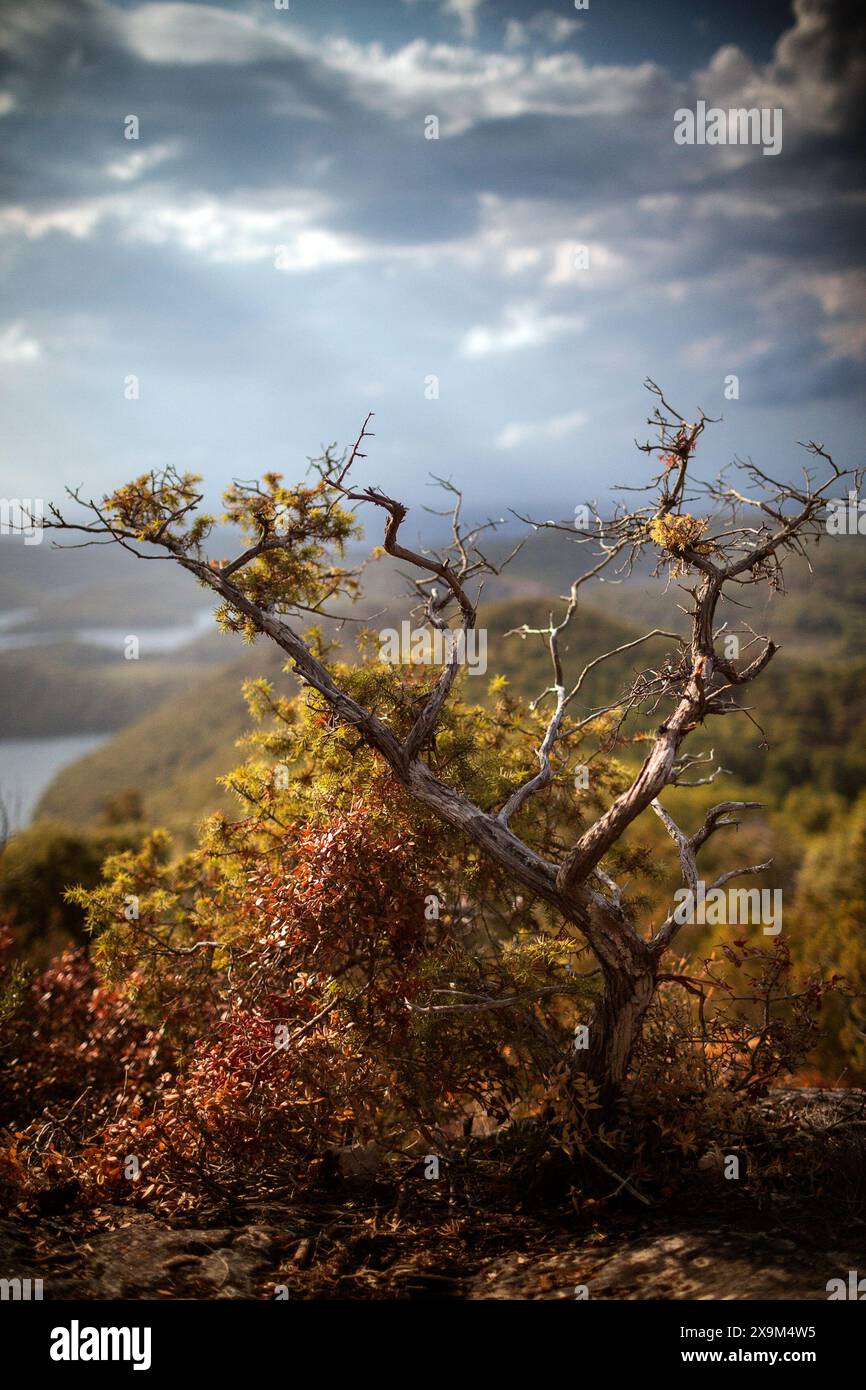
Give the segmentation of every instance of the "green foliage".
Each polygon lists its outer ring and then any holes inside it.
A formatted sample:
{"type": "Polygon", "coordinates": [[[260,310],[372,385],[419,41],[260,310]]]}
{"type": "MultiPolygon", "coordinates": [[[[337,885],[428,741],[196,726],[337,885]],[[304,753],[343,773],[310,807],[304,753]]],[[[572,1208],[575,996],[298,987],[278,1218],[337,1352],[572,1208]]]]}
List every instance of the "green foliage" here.
{"type": "Polygon", "coordinates": [[[764,796],[780,803],[793,788],[806,787],[814,794],[836,794],[847,802],[854,799],[866,782],[866,665],[859,660],[847,665],[816,665],[781,657],[771,665],[762,684],[760,702],[753,694],[748,701],[761,730],[748,723],[747,716],[729,718],[714,741],[721,761],[750,786],[761,785],[764,796]]]}
{"type": "Polygon", "coordinates": [[[829,1001],[823,1035],[818,1052],[818,1062],[824,1077],[832,1083],[843,1073],[846,1084],[866,1084],[866,797],[864,793],[846,815],[836,817],[832,829],[809,845],[804,860],[794,907],[798,961],[802,970],[842,977],[847,992],[829,1001]]]}
{"type": "MultiPolygon", "coordinates": [[[[242,594],[254,603],[275,612],[317,611],[322,604],[338,595],[354,596],[358,590],[356,576],[334,560],[343,558],[347,542],[361,533],[353,514],[336,502],[324,479],[307,486],[285,487],[280,474],[266,473],[261,485],[236,483],[226,491],[224,522],[237,526],[249,545],[262,547],[261,553],[233,577],[242,594]],[[280,544],[268,548],[278,535],[280,544]]],[[[251,622],[226,605],[217,614],[222,627],[252,639],[258,634],[251,622]]]]}
{"type": "Polygon", "coordinates": [[[10,839],[0,860],[0,907],[13,929],[16,941],[31,959],[45,961],[52,952],[70,940],[85,940],[84,915],[80,906],[66,899],[66,891],[75,884],[93,888],[99,883],[106,856],[120,848],[134,843],[135,835],[107,832],[76,832],[60,824],[45,820],[10,839]]]}
{"type": "MultiPolygon", "coordinates": [[[[81,882],[65,894],[65,906],[82,912],[113,1011],[158,1034],[172,1056],[171,1069],[121,1107],[81,1170],[84,1184],[117,1179],[107,1150],[142,1152],[157,1180],[145,1190],[183,1208],[213,1189],[226,1197],[257,1180],[310,1178],[334,1146],[372,1141],[393,1154],[433,1140],[444,1152],[459,1130],[531,1121],[571,1159],[583,1149],[600,1099],[574,1062],[574,1030],[599,1000],[599,970],[570,922],[520,889],[476,847],[412,797],[320,690],[328,686],[298,657],[309,683],[298,697],[264,676],[247,684],[247,698],[258,723],[245,763],[222,781],[241,815],[212,814],[192,851],[175,858],[165,831],[113,848],[98,884],[81,882]]],[[[356,595],[356,575],[342,563],[356,522],[341,500],[341,466],[328,452],[313,485],[285,488],[278,473],[228,489],[223,520],[239,528],[248,548],[236,561],[206,561],[201,548],[216,522],[191,516],[200,500],[197,477],[168,470],[122,487],[101,505],[116,538],[163,545],[210,587],[230,596],[218,615],[222,627],[249,640],[269,632],[292,651],[294,638],[274,631],[269,614],[316,618],[307,642],[342,690],[402,742],[416,725],[440,675],[436,668],[379,661],[374,633],[361,634],[360,660],[329,642],[325,605],[356,595]]],[[[705,979],[670,973],[661,982],[685,990],[673,1021],[657,999],[634,1075],[661,1088],[653,1110],[682,1109],[681,1081],[703,1094],[725,1087],[756,1097],[801,1059],[814,1037],[814,1012],[828,992],[811,978],[797,995],[786,994],[789,950],[736,939],[705,962],[705,979]],[[715,970],[721,961],[751,992],[740,994],[715,970]]],[[[648,645],[594,670],[562,727],[550,781],[511,824],[526,845],[554,863],[628,784],[660,706],[686,679],[676,667],[661,696],[626,728],[620,699],[638,663],[652,673],[663,644],[648,645]],[[574,774],[592,759],[590,790],[574,774]]],[[[500,808],[534,770],[550,711],[546,657],[536,641],[526,661],[501,653],[486,693],[460,674],[422,753],[436,779],[485,812],[500,808]]],[[[761,768],[733,715],[724,722],[720,754],[744,783],[763,774],[780,796],[803,783],[804,748],[790,741],[790,711],[806,731],[814,801],[789,800],[784,814],[801,820],[797,844],[855,792],[866,764],[854,753],[850,769],[838,767],[861,716],[853,686],[845,709],[828,707],[828,686],[803,667],[771,708],[766,728],[779,730],[772,756],[761,768]]],[[[668,511],[624,520],[626,541],[639,547],[655,539],[660,568],[673,580],[701,548],[704,521],[668,511]]],[[[624,910],[648,926],[659,900],[654,843],[633,831],[612,849],[602,867],[628,880],[624,910]]],[[[175,725],[146,746],[152,775],[209,737],[215,754],[223,733],[200,694],[186,714],[197,735],[175,725]]],[[[590,632],[607,647],[631,636],[626,628],[581,610],[561,656],[573,678],[583,668],[590,632]]],[[[133,759],[124,762],[122,785],[99,789],[114,823],[153,813],[133,759]]],[[[669,1134],[685,1154],[697,1144],[696,1134],[675,1123],[669,1134]]],[[[403,508],[370,492],[395,523],[403,508]]],[[[663,455],[684,481],[684,456],[663,455]]],[[[742,836],[752,845],[768,832],[766,823],[742,836]]],[[[587,890],[586,914],[605,910],[587,890]]],[[[862,896],[854,893],[849,916],[862,915],[862,896]]],[[[680,804],[700,809],[704,791],[680,804]]],[[[505,611],[490,610],[497,633],[505,611]]],[[[55,844],[51,871],[63,860],[55,844]]],[[[800,897],[808,912],[808,878],[800,897]]]]}
{"type": "MultiPolygon", "coordinates": [[[[177,1051],[177,1069],[147,1104],[121,1116],[111,1147],[147,1153],[166,1202],[197,1201],[192,1169],[204,1160],[212,1182],[252,1182],[279,1169],[314,1178],[310,1159],[335,1144],[371,1140],[399,1150],[435,1135],[443,1151],[468,1121],[484,1127],[535,1114],[550,1102],[577,1020],[588,1017],[599,988],[582,944],[544,904],[527,897],[391,780],[351,730],[337,724],[315,691],[288,701],[263,679],[248,684],[247,696],[258,726],[246,762],[225,780],[242,807],[239,820],[215,814],[204,826],[198,848],[178,859],[162,831],[108,857],[100,884],[72,889],[67,900],[83,912],[94,959],[109,987],[177,1051]],[[275,1056],[273,1028],[280,1019],[298,1044],[275,1056]]],[[[497,681],[486,705],[455,698],[428,756],[442,779],[491,807],[509,795],[531,769],[542,717],[497,681]]],[[[352,693],[369,701],[398,734],[408,731],[432,676],[421,667],[402,672],[376,661],[338,673],[352,693]]],[[[541,852],[552,852],[564,822],[589,814],[573,784],[573,767],[582,754],[576,737],[526,834],[541,852]]],[[[612,795],[622,779],[617,765],[599,759],[593,798],[612,795]]]]}

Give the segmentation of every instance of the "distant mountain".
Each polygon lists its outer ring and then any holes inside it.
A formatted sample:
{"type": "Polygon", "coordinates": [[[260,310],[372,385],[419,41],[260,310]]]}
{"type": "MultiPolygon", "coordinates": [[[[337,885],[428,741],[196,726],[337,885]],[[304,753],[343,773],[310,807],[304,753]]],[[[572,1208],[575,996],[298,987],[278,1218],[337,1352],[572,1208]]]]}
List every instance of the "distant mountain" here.
{"type": "MultiPolygon", "coordinates": [[[[226,799],[214,782],[239,759],[233,742],[248,725],[239,687],[245,675],[262,670],[279,671],[280,657],[260,640],[252,651],[214,631],[177,652],[130,663],[97,648],[69,642],[0,652],[0,731],[14,737],[123,730],[110,743],[60,775],[43,798],[41,811],[82,825],[97,820],[105,798],[134,787],[144,796],[147,817],[183,824],[226,799]]],[[[799,557],[790,557],[784,595],[743,588],[724,616],[770,634],[784,646],[759,685],[748,691],[757,725],[746,714],[717,722],[694,744],[709,748],[749,784],[764,782],[776,797],[801,784],[825,787],[847,798],[866,782],[866,710],[862,693],[866,644],[866,537],[828,537],[811,555],[813,573],[799,557]],[[761,728],[772,747],[763,749],[761,728]]],[[[171,564],[138,561],[113,546],[61,552],[3,537],[0,541],[0,613],[19,607],[37,608],[29,627],[138,629],[185,623],[208,602],[208,594],[171,564]]],[[[539,637],[504,636],[510,628],[545,626],[551,613],[559,620],[570,581],[591,562],[589,547],[576,546],[567,531],[535,533],[501,576],[487,580],[479,622],[489,633],[488,675],[466,677],[465,695],[483,700],[490,675],[502,672],[527,697],[537,697],[551,682],[546,644],[539,637]]],[[[689,597],[685,584],[651,577],[645,566],[632,576],[612,573],[587,589],[562,646],[567,681],[575,682],[586,662],[656,626],[686,632],[689,597]]],[[[408,611],[403,567],[386,557],[365,567],[363,600],[353,614],[376,629],[397,624],[408,611]]],[[[593,670],[579,699],[582,715],[617,698],[636,672],[659,660],[671,642],[655,638],[593,670]]],[[[515,542],[496,533],[483,548],[499,564],[515,542]]],[[[350,653],[356,627],[323,623],[350,653]]],[[[224,533],[216,539],[216,552],[233,549],[224,533]]]]}
{"type": "MultiPolygon", "coordinates": [[[[37,813],[81,825],[97,822],[106,799],[134,789],[142,796],[146,820],[187,831],[195,819],[214,809],[236,805],[217,785],[216,779],[241,761],[235,743],[251,724],[239,687],[250,674],[264,674],[289,688],[292,678],[281,673],[282,654],[260,640],[244,658],[219,668],[185,668],[182,690],[169,691],[152,710],[128,725],[105,745],[62,772],[44,794],[37,813]]],[[[749,712],[715,720],[691,739],[691,751],[715,751],[715,762],[730,769],[742,785],[757,788],[770,803],[779,805],[791,789],[802,787],[852,800],[866,783],[866,661],[846,663],[799,661],[785,651],[779,653],[757,685],[749,688],[749,712]]],[[[489,637],[487,676],[466,676],[463,688],[467,699],[484,701],[491,676],[504,673],[515,691],[536,698],[550,683],[551,671],[544,643],[537,637],[504,636],[519,625],[543,626],[552,606],[536,598],[491,603],[480,615],[489,637]]],[[[591,607],[581,607],[562,649],[566,680],[573,684],[588,661],[632,639],[641,631],[591,607]]],[[[573,711],[580,716],[617,699],[630,684],[635,671],[649,667],[670,648],[670,640],[658,637],[601,665],[588,678],[573,711]]],[[[661,721],[663,711],[634,718],[631,728],[649,727],[661,721]]],[[[728,784],[719,783],[722,797],[728,784]]]]}

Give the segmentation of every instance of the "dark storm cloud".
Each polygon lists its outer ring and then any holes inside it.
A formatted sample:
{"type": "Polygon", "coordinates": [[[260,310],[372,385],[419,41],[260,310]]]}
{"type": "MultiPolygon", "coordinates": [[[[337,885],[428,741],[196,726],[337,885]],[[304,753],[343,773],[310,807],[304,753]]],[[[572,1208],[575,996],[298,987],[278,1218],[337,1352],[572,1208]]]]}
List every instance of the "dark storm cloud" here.
{"type": "MultiPolygon", "coordinates": [[[[250,400],[289,381],[305,443],[334,429],[311,418],[336,393],[386,403],[395,438],[421,437],[420,454],[459,443],[480,459],[480,476],[495,476],[497,455],[516,458],[534,426],[565,457],[579,438],[612,449],[595,424],[594,407],[618,418],[616,371],[661,374],[666,361],[690,394],[739,369],[750,382],[749,399],[771,405],[851,398],[862,388],[866,288],[862,154],[854,142],[866,78],[846,24],[862,32],[861,11],[841,0],[802,0],[771,56],[749,56],[748,25],[691,71],[665,62],[663,47],[626,59],[548,6],[453,3],[327,5],[318,28],[294,12],[178,4],[113,5],[101,0],[6,6],[0,49],[0,127],[5,145],[0,200],[0,264],[8,279],[5,316],[0,322],[0,369],[14,372],[26,399],[36,374],[49,363],[72,422],[83,394],[98,403],[108,370],[153,363],[166,410],[228,373],[250,400]],[[678,147],[673,143],[673,111],[700,98],[722,106],[780,106],[784,113],[784,150],[774,158],[754,148],[678,147]],[[433,371],[447,380],[446,409],[421,415],[421,382],[433,371]],[[574,272],[575,247],[590,246],[592,272],[574,272]],[[141,120],[140,141],[122,139],[128,113],[141,120]],[[428,116],[440,120],[439,140],[423,139],[428,116]],[[284,248],[284,273],[274,270],[276,248],[284,248]]],[[[221,468],[230,403],[219,402],[216,419],[198,423],[221,468]]],[[[16,441],[38,455],[38,430],[21,416],[16,441]]],[[[94,450],[108,459],[116,442],[106,427],[94,450]]],[[[265,432],[261,447],[274,451],[279,436],[265,432]]]]}

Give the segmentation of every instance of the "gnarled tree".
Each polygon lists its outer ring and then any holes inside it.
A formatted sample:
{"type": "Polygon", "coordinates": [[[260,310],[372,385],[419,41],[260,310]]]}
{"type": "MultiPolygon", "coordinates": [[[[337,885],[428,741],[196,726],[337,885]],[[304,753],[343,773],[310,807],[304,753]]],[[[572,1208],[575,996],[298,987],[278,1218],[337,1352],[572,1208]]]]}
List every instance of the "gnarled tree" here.
{"type": "MultiPolygon", "coordinates": [[[[741,606],[749,588],[781,585],[783,561],[822,536],[831,489],[860,482],[859,474],[843,472],[817,442],[804,445],[810,459],[798,484],[775,481],[750,461],[712,482],[693,477],[694,455],[710,417],[689,421],[670,407],[657,385],[647,383],[655,398],[652,441],[639,446],[653,463],[653,475],[637,505],[616,505],[608,516],[588,506],[586,526],[525,520],[536,531],[559,530],[592,557],[572,581],[559,619],[520,632],[548,644],[552,679],[535,704],[548,710],[536,762],[500,805],[478,805],[436,771],[430,754],[460,669],[460,642],[476,625],[482,577],[499,569],[481,550],[483,527],[465,528],[455,488],[451,542],[440,550],[415,550],[400,539],[407,507],[373,487],[356,487],[351,478],[369,434],[370,416],[347,456],[326,450],[306,484],[287,489],[280,475],[267,474],[260,484],[236,482],[226,495],[225,520],[240,527],[245,545],[233,559],[215,560],[204,549],[216,519],[197,514],[202,500],[198,477],[168,470],[143,476],[99,502],[69,494],[90,513],[77,520],[52,507],[46,527],[81,534],[80,545],[117,543],[143,559],[176,562],[219,598],[222,626],[251,636],[264,635],[284,650],[299,681],[319,694],[337,724],[352,727],[414,799],[469,841],[521,891],[546,902],[593,955],[604,980],[586,1051],[575,1052],[572,1066],[588,1075],[606,1103],[618,1094],[679,924],[674,909],[648,930],[635,918],[607,857],[637,818],[651,809],[661,820],[678,848],[683,885],[697,886],[699,855],[710,838],[756,804],[722,800],[691,833],[680,827],[660,794],[687,784],[690,769],[713,781],[708,754],[685,752],[688,738],[712,719],[744,715],[737,693],[762,673],[778,648],[746,625],[738,626],[745,655],[731,660],[720,648],[732,631],[719,615],[724,598],[741,606]],[[410,570],[415,599],[428,623],[454,639],[437,676],[425,690],[408,733],[398,736],[379,714],[349,691],[314,639],[298,630],[305,615],[327,614],[329,601],[358,593],[358,576],[343,561],[345,543],[356,531],[356,512],[364,508],[384,513],[384,551],[410,570]],[[532,815],[533,800],[549,785],[569,741],[613,711],[618,722],[637,709],[662,715],[642,764],[624,791],[573,841],[557,862],[537,851],[511,827],[532,815]],[[659,577],[676,580],[688,598],[689,635],[656,630],[589,659],[570,688],[563,675],[562,644],[586,586],[606,574],[631,572],[646,553],[659,577]],[[642,671],[615,705],[583,714],[578,700],[586,678],[598,665],[653,638],[670,640],[670,651],[657,669],[642,671]]],[[[730,868],[709,887],[769,868],[758,863],[730,868]]],[[[454,1008],[502,1007],[502,1000],[453,1000],[454,1008]]]]}

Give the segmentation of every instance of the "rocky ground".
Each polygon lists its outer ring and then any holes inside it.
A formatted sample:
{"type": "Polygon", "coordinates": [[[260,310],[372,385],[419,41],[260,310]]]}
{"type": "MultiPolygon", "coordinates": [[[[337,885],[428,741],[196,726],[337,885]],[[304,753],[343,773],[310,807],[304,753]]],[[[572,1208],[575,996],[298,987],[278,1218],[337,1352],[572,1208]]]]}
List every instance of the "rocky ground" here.
{"type": "MultiPolygon", "coordinates": [[[[627,1197],[615,1205],[581,1209],[572,1201],[539,1210],[511,1202],[458,1199],[445,1183],[402,1184],[399,1190],[366,1177],[344,1180],[319,1201],[276,1202],[224,1212],[183,1229],[129,1206],[0,1220],[0,1273],[43,1278],[45,1299],[203,1299],[344,1298],[569,1299],[581,1296],[606,1299],[825,1300],[827,1280],[866,1267],[866,1209],[848,1171],[843,1194],[829,1192],[817,1202],[784,1191],[758,1197],[725,1181],[711,1152],[696,1166],[693,1180],[671,1198],[645,1206],[627,1197]]],[[[833,1135],[866,1124],[866,1097],[862,1092],[790,1092],[785,1102],[809,1130],[833,1135]]]]}

